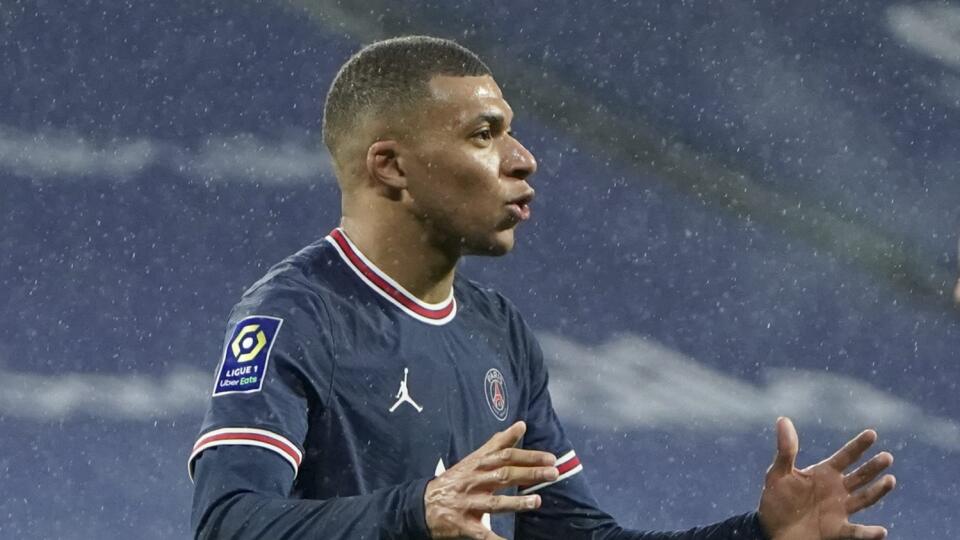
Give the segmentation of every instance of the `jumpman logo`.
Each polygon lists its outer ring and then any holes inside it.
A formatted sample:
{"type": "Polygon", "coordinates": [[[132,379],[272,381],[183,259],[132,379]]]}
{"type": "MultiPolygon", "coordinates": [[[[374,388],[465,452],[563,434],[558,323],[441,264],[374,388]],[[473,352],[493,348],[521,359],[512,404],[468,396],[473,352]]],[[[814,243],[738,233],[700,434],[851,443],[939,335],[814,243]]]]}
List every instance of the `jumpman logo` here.
{"type": "Polygon", "coordinates": [[[404,367],[404,378],[400,385],[400,387],[395,397],[399,399],[389,410],[392,414],[402,403],[406,402],[415,408],[418,412],[422,412],[423,408],[419,405],[410,397],[407,385],[408,369],[404,367]]]}

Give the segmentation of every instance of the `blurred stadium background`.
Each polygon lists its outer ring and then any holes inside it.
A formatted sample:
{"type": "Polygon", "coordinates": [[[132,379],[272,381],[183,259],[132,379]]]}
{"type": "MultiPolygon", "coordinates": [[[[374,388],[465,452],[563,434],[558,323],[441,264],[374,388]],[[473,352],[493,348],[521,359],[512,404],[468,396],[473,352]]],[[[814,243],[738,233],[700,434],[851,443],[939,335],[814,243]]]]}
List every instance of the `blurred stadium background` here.
{"type": "Polygon", "coordinates": [[[516,130],[540,160],[534,220],[522,228],[518,249],[506,260],[467,259],[463,271],[506,292],[540,333],[551,361],[553,395],[603,505],[626,525],[647,529],[693,526],[753,508],[773,449],[771,426],[777,414],[791,414],[801,431],[801,463],[818,459],[867,424],[879,428],[882,447],[895,452],[898,491],[862,519],[887,524],[896,539],[960,538],[960,481],[960,317],[951,304],[960,204],[960,3],[874,0],[601,2],[335,1],[10,1],[0,7],[0,538],[185,538],[191,493],[185,465],[218,361],[228,309],[267,267],[335,226],[339,200],[319,135],[322,99],[337,67],[358,47],[380,37],[423,32],[457,39],[486,58],[517,112],[516,130]]]}

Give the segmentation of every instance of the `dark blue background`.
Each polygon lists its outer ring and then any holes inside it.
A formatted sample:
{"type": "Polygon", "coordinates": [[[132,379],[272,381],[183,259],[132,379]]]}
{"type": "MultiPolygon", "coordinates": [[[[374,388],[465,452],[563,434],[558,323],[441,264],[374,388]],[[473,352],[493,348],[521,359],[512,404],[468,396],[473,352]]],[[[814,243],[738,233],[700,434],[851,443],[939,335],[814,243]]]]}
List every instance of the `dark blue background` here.
{"type": "MultiPolygon", "coordinates": [[[[896,427],[881,433],[882,445],[897,455],[898,492],[862,518],[890,526],[893,538],[953,538],[960,530],[954,511],[960,493],[958,363],[960,320],[948,301],[955,262],[960,78],[955,65],[906,44],[892,28],[904,16],[960,6],[857,1],[775,2],[554,2],[391,4],[391,9],[358,10],[321,1],[319,12],[265,2],[34,2],[0,4],[0,362],[9,377],[0,390],[0,484],[0,536],[7,538],[186,538],[191,491],[185,464],[202,412],[202,401],[134,415],[99,407],[43,408],[51,385],[88,381],[74,403],[117,398],[104,380],[196,373],[207,390],[222,352],[226,315],[243,290],[275,262],[327,232],[338,222],[339,197],[328,167],[307,175],[240,172],[208,159],[222,149],[238,161],[278,148],[282,159],[298,160],[297,148],[323,156],[318,136],[323,96],[339,64],[373,35],[434,29],[437,34],[464,40],[490,61],[560,81],[578,95],[662,137],[665,156],[675,144],[751,178],[752,185],[800,202],[800,219],[828,214],[886,239],[905,254],[926,286],[911,288],[891,276],[903,269],[870,266],[776,219],[758,219],[694,194],[642,162],[593,150],[623,143],[584,138],[576,115],[557,118],[532,105],[518,109],[515,130],[540,160],[533,221],[520,229],[517,250],[501,260],[465,260],[463,272],[500,289],[518,304],[535,330],[587,347],[600,347],[624,335],[642,336],[724,376],[764,389],[772,370],[823,373],[863,383],[896,401],[894,410],[848,411],[821,402],[810,410],[859,420],[842,430],[818,414],[799,417],[803,463],[819,460],[869,422],[896,427]],[[125,147],[140,165],[119,172],[101,164],[120,162],[125,147]],[[78,148],[87,161],[63,153],[78,148]],[[342,16],[359,13],[364,25],[342,16]]],[[[716,429],[679,413],[666,425],[603,421],[609,404],[598,399],[561,411],[602,504],[629,526],[647,529],[692,526],[753,508],[773,449],[770,421],[716,429]]],[[[500,77],[508,96],[524,94],[527,105],[553,90],[500,77]]]]}

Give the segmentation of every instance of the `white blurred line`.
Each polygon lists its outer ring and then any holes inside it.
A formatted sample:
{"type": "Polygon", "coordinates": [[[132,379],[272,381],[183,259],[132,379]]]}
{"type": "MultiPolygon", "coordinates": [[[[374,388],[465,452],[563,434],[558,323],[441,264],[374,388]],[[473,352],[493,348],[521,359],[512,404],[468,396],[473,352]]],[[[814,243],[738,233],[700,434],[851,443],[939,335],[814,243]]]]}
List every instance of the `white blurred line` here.
{"type": "Polygon", "coordinates": [[[757,386],[719,372],[652,341],[634,336],[626,336],[596,347],[585,347],[557,335],[547,334],[541,336],[551,374],[551,396],[564,421],[613,429],[663,428],[715,433],[767,428],[779,414],[790,416],[796,421],[854,434],[867,426],[912,437],[932,446],[953,451],[960,450],[960,425],[954,421],[929,415],[904,398],[879,390],[860,380],[828,372],[779,369],[768,371],[767,385],[757,386]]]}
{"type": "Polygon", "coordinates": [[[901,42],[920,52],[955,68],[960,68],[960,7],[947,5],[942,2],[929,2],[924,4],[910,5],[903,4],[890,6],[886,11],[888,27],[901,42]]]}
{"type": "MultiPolygon", "coordinates": [[[[860,380],[827,372],[788,370],[771,370],[766,384],[760,387],[721,373],[650,340],[628,335],[596,347],[587,347],[551,333],[540,335],[551,374],[550,392],[554,403],[565,423],[578,423],[596,428],[625,430],[660,429],[683,430],[714,435],[769,427],[777,415],[787,415],[802,423],[852,434],[867,426],[921,441],[927,445],[952,451],[960,451],[960,425],[951,420],[929,415],[905,399],[877,389],[860,380]]],[[[211,373],[182,369],[165,376],[72,374],[48,375],[7,372],[0,393],[0,415],[39,420],[60,420],[79,415],[110,419],[135,420],[201,415],[210,397],[211,373]]]]}
{"type": "Polygon", "coordinates": [[[180,148],[165,142],[145,138],[117,140],[95,143],[69,131],[57,130],[29,133],[7,126],[0,125],[0,169],[41,182],[55,180],[63,181],[92,180],[125,181],[151,166],[158,165],[197,180],[221,182],[306,183],[334,179],[328,155],[320,143],[307,135],[292,136],[276,141],[264,141],[250,134],[212,135],[197,149],[180,148]]]}
{"type": "Polygon", "coordinates": [[[202,414],[208,398],[212,374],[196,371],[179,371],[165,376],[70,374],[49,376],[24,373],[8,373],[4,375],[4,386],[0,393],[0,415],[37,420],[60,420],[75,416],[90,416],[99,418],[123,420],[148,420],[202,414]]]}

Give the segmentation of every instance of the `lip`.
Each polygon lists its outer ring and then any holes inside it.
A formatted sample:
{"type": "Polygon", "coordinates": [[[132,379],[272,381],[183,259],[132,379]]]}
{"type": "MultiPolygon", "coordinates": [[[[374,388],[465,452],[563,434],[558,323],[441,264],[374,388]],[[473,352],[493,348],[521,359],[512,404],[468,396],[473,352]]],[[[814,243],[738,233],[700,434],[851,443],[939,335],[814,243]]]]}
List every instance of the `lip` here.
{"type": "Polygon", "coordinates": [[[509,212],[516,222],[523,222],[528,220],[531,216],[531,208],[525,203],[510,203],[506,205],[509,212]]]}
{"type": "Polygon", "coordinates": [[[527,221],[531,216],[530,202],[534,199],[534,191],[530,190],[519,196],[508,201],[506,205],[508,210],[516,221],[519,222],[527,221]]]}

